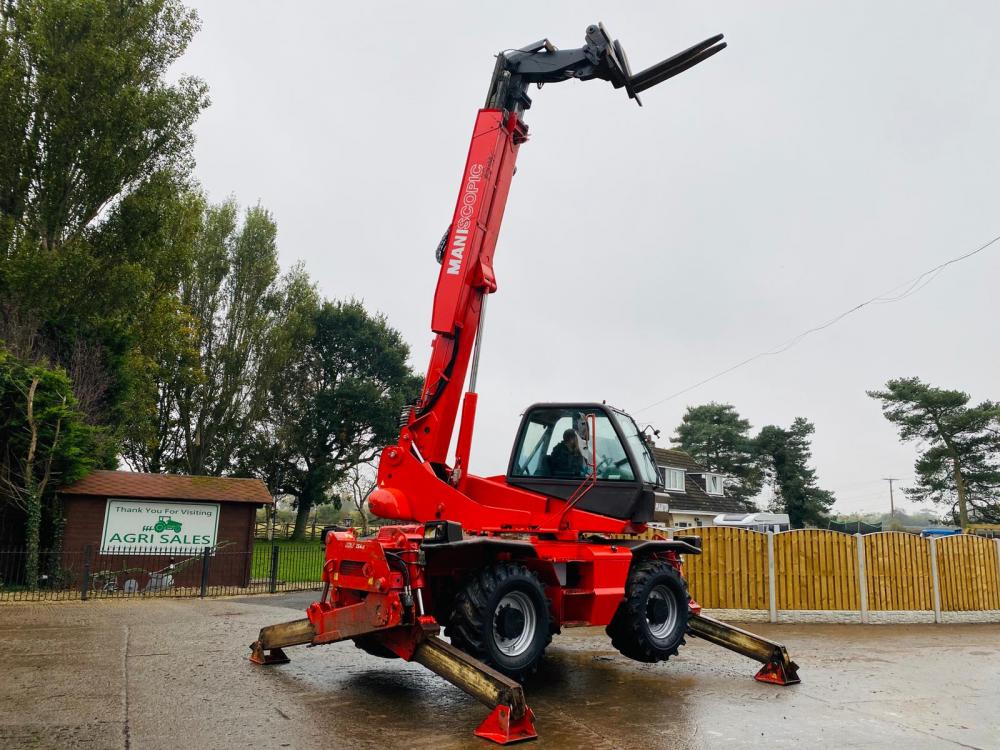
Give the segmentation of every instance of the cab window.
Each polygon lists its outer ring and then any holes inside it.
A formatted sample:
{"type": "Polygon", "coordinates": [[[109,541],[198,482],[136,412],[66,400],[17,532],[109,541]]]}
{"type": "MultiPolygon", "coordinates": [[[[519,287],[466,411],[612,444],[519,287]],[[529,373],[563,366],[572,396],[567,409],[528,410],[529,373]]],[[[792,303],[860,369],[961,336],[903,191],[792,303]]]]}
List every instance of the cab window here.
{"type": "Polygon", "coordinates": [[[531,412],[522,433],[515,455],[511,476],[579,480],[589,475],[596,447],[597,476],[601,480],[634,481],[634,474],[626,453],[607,415],[602,412],[559,408],[541,408],[531,412]],[[589,414],[595,417],[595,434],[591,435],[589,414]]]}
{"type": "Polygon", "coordinates": [[[657,484],[658,480],[657,468],[650,451],[642,434],[635,422],[631,417],[622,412],[615,411],[614,414],[618,421],[620,429],[631,448],[633,455],[639,463],[639,471],[644,481],[650,484],[657,484]]]}

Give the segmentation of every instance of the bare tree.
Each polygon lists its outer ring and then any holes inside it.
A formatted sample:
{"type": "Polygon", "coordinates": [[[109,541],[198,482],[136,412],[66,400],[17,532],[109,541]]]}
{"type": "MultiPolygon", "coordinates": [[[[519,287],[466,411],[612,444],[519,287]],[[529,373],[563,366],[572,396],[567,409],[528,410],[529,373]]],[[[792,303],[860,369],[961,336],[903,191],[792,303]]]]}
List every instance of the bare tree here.
{"type": "Polygon", "coordinates": [[[106,356],[102,347],[77,338],[65,361],[59,363],[67,372],[72,383],[77,408],[84,414],[88,423],[92,425],[104,424],[107,417],[107,398],[112,379],[105,362],[106,356]]]}
{"type": "Polygon", "coordinates": [[[41,358],[46,357],[51,359],[54,353],[41,336],[41,321],[37,315],[33,315],[10,303],[0,304],[0,339],[8,350],[20,359],[27,361],[36,361],[41,358]]]}
{"type": "Polygon", "coordinates": [[[343,488],[348,492],[354,507],[358,513],[363,535],[368,534],[370,523],[370,514],[365,506],[370,495],[377,485],[377,476],[375,466],[369,462],[356,465],[349,469],[343,481],[343,488]]]}
{"type": "Polygon", "coordinates": [[[0,308],[0,344],[15,357],[27,365],[55,366],[64,369],[71,380],[77,409],[85,415],[88,424],[95,425],[104,423],[107,409],[107,397],[112,379],[106,364],[106,355],[102,347],[78,337],[63,351],[46,335],[40,317],[10,304],[2,304],[0,308]]]}

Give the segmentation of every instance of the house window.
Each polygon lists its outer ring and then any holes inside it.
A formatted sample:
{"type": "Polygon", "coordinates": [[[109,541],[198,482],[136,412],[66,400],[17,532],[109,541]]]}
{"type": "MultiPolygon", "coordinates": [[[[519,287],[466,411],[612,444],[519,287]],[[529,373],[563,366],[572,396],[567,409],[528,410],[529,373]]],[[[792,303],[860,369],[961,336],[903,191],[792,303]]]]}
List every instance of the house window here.
{"type": "Polygon", "coordinates": [[[702,519],[696,517],[695,522],[698,527],[701,527],[703,524],[702,519]]]}
{"type": "Polygon", "coordinates": [[[685,473],[683,469],[659,466],[657,469],[661,482],[666,490],[678,491],[683,492],[685,489],[685,473]]]}
{"type": "Polygon", "coordinates": [[[724,495],[724,484],[722,475],[714,474],[705,474],[706,484],[706,494],[719,496],[724,495]]]}
{"type": "Polygon", "coordinates": [[[689,524],[686,522],[679,522],[675,525],[679,528],[684,528],[688,527],[689,524]]]}

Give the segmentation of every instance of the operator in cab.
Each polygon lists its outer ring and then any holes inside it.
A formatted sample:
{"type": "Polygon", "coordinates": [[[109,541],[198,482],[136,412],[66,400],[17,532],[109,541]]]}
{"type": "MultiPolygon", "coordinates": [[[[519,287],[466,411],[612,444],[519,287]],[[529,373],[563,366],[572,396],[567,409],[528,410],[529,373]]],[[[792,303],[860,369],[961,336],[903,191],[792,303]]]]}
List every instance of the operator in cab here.
{"type": "Polygon", "coordinates": [[[551,452],[549,463],[553,477],[582,477],[587,475],[586,461],[580,449],[578,436],[574,429],[567,429],[563,434],[563,440],[551,452]]]}

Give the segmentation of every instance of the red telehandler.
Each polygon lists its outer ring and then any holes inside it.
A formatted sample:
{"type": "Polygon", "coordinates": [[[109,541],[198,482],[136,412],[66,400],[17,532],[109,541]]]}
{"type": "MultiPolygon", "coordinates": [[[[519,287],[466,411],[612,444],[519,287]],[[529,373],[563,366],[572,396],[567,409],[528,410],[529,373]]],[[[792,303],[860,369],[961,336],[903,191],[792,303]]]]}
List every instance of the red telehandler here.
{"type": "Polygon", "coordinates": [[[487,296],[497,290],[493,267],[494,252],[519,148],[529,137],[523,115],[531,104],[528,86],[570,80],[605,79],[637,101],[639,93],[680,73],[724,49],[720,34],[634,75],[621,46],[600,24],[586,28],[585,44],[578,49],[558,50],[547,40],[498,54],[485,108],[478,112],[453,219],[436,252],[440,267],[431,324],[435,336],[422,394],[403,414],[398,441],[381,452],[377,485],[368,502],[373,515],[403,523],[381,527],[372,539],[334,530],[326,533],[322,596],[306,610],[307,618],[262,628],[250,659],[259,664],[285,663],[284,646],[349,641],[370,654],[419,662],[494,709],[475,734],[503,744],[537,736],[520,682],[535,670],[552,636],[565,627],[602,625],[620,653],[642,662],[662,662],[675,655],[689,633],[762,661],[758,679],[779,684],[798,683],[796,668],[783,646],[701,615],[701,607],[688,596],[681,556],[701,553],[698,537],[644,538],[662,487],[647,439],[630,416],[603,403],[539,403],[525,410],[505,475],[479,478],[468,471],[477,400],[476,381],[487,296]],[[447,459],[460,403],[462,407],[454,460],[447,459]],[[442,625],[450,643],[438,637],[442,625]]]}

